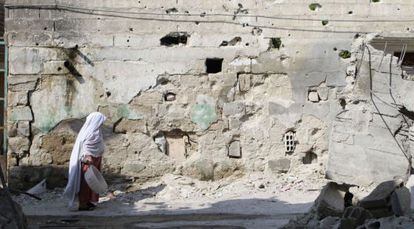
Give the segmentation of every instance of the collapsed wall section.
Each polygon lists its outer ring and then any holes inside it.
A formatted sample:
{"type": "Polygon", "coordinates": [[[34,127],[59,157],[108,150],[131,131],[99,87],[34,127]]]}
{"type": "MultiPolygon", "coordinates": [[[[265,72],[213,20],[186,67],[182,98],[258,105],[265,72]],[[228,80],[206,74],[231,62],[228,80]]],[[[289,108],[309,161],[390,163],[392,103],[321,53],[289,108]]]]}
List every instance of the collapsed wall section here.
{"type": "MultiPolygon", "coordinates": [[[[7,6],[6,32],[10,54],[9,97],[8,112],[9,144],[8,161],[12,181],[24,187],[46,177],[52,186],[63,185],[72,144],[85,116],[96,109],[109,117],[105,127],[106,154],[104,160],[106,174],[116,177],[146,180],[171,172],[190,176],[203,180],[219,179],[230,175],[261,171],[279,176],[294,174],[311,179],[318,179],[324,176],[328,153],[328,136],[336,118],[344,109],[342,94],[349,84],[346,68],[356,60],[351,54],[351,45],[357,33],[381,31],[386,28],[401,32],[407,30],[404,22],[387,23],[363,22],[361,18],[382,16],[383,9],[392,14],[389,3],[339,3],[321,1],[318,10],[302,2],[216,1],[212,4],[201,1],[186,2],[178,1],[97,1],[91,2],[73,1],[69,4],[63,1],[23,1],[9,0],[7,6]],[[347,22],[347,17],[354,18],[356,22],[347,22]]],[[[400,13],[405,17],[409,14],[401,7],[400,13]]],[[[400,3],[405,7],[412,8],[409,4],[400,3]]]]}

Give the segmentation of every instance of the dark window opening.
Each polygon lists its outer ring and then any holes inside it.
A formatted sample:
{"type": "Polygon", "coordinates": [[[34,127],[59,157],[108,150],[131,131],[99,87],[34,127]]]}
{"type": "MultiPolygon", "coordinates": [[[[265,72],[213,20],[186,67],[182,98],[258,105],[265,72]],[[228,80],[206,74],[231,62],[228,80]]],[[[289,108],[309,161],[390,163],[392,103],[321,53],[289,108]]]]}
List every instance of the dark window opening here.
{"type": "Polygon", "coordinates": [[[302,159],[303,164],[309,164],[316,163],[317,161],[317,155],[315,153],[311,152],[306,152],[304,157],[302,159]]]}
{"type": "Polygon", "coordinates": [[[182,44],[187,44],[187,42],[189,35],[185,32],[172,32],[168,34],[160,39],[160,41],[161,45],[166,46],[172,46],[182,44]]]}
{"type": "Polygon", "coordinates": [[[222,66],[223,58],[207,58],[205,62],[206,69],[206,73],[217,73],[222,71],[222,66]]]}
{"type": "Polygon", "coordinates": [[[405,54],[401,54],[401,52],[394,52],[394,56],[398,57],[399,58],[398,63],[402,65],[401,66],[402,70],[406,71],[407,74],[412,75],[414,74],[414,52],[406,52],[405,54]]]}

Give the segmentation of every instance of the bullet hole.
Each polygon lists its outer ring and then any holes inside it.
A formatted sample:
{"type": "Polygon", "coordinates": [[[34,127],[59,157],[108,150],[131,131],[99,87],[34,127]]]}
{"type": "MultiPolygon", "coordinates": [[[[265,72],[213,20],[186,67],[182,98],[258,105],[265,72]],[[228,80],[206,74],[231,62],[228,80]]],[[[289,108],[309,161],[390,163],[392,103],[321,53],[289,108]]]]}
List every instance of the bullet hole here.
{"type": "Polygon", "coordinates": [[[324,27],[326,25],[330,22],[327,20],[322,20],[321,22],[324,27]]]}
{"type": "Polygon", "coordinates": [[[317,155],[314,153],[310,151],[308,152],[306,152],[304,157],[302,157],[302,163],[305,164],[310,164],[317,163],[317,155]]]}
{"type": "Polygon", "coordinates": [[[282,43],[281,40],[281,38],[277,37],[273,38],[270,38],[269,47],[269,49],[279,49],[282,43]]]}
{"type": "Polygon", "coordinates": [[[206,16],[206,12],[204,12],[200,14],[200,17],[205,17],[206,16]]]}
{"type": "Polygon", "coordinates": [[[264,189],[265,187],[265,185],[264,184],[260,184],[258,188],[260,189],[264,189]]]}
{"type": "Polygon", "coordinates": [[[380,0],[371,0],[371,2],[375,3],[380,2],[380,0]]]}
{"type": "Polygon", "coordinates": [[[127,43],[129,43],[129,41],[131,40],[127,39],[127,43]]]}
{"type": "Polygon", "coordinates": [[[42,28],[45,30],[47,30],[47,27],[42,28]]]}
{"type": "Polygon", "coordinates": [[[340,98],[339,101],[339,103],[343,110],[345,110],[347,102],[346,104],[346,102],[344,98],[340,98]]]}
{"type": "Polygon", "coordinates": [[[348,14],[353,14],[353,11],[348,11],[348,14]]]}
{"type": "Polygon", "coordinates": [[[338,55],[343,59],[347,59],[351,57],[351,53],[347,50],[341,50],[338,55]]]}
{"type": "Polygon", "coordinates": [[[332,49],[335,51],[337,51],[337,48],[335,47],[332,49]]]}
{"type": "Polygon", "coordinates": [[[411,28],[406,28],[407,31],[411,30],[409,29],[411,28]]]}
{"type": "Polygon", "coordinates": [[[110,97],[111,96],[111,92],[109,91],[107,91],[105,92],[107,97],[110,97]]]}
{"type": "Polygon", "coordinates": [[[186,10],[185,13],[188,14],[189,14],[189,11],[186,10]]]}
{"type": "Polygon", "coordinates": [[[219,45],[220,47],[225,46],[234,46],[240,42],[242,40],[241,37],[235,37],[229,41],[221,41],[223,42],[219,45]]]}
{"type": "Polygon", "coordinates": [[[130,30],[132,33],[133,29],[134,28],[129,28],[129,32],[130,30]]]}
{"type": "Polygon", "coordinates": [[[249,46],[249,43],[246,43],[245,46],[249,46]]]}
{"type": "Polygon", "coordinates": [[[263,31],[262,29],[258,27],[254,27],[252,30],[252,34],[255,35],[261,35],[263,31]]]}
{"type": "Polygon", "coordinates": [[[356,39],[360,37],[360,34],[358,33],[354,35],[354,39],[356,39]]]}
{"type": "Polygon", "coordinates": [[[312,11],[315,11],[323,7],[318,3],[312,3],[309,5],[309,9],[312,11]]]}
{"type": "Polygon", "coordinates": [[[164,101],[174,101],[176,98],[176,94],[171,92],[168,92],[164,94],[164,101]]]}
{"type": "Polygon", "coordinates": [[[205,60],[206,72],[207,73],[217,73],[222,71],[222,66],[223,58],[208,58],[205,60]]]}
{"type": "Polygon", "coordinates": [[[194,24],[199,25],[199,22],[197,21],[194,22],[196,23],[194,24]]]}
{"type": "Polygon", "coordinates": [[[168,34],[160,39],[160,44],[164,46],[168,46],[168,47],[181,44],[187,44],[187,39],[188,41],[189,34],[185,32],[172,32],[168,34]]]}
{"type": "Polygon", "coordinates": [[[138,154],[138,151],[134,151],[134,154],[138,154]]]}
{"type": "Polygon", "coordinates": [[[172,13],[176,13],[179,11],[175,8],[170,8],[166,10],[167,15],[168,14],[172,13]]]}
{"type": "Polygon", "coordinates": [[[39,43],[35,43],[36,46],[39,46],[39,43]]]}
{"type": "Polygon", "coordinates": [[[57,71],[61,71],[62,69],[63,68],[59,67],[58,66],[57,71]]]}

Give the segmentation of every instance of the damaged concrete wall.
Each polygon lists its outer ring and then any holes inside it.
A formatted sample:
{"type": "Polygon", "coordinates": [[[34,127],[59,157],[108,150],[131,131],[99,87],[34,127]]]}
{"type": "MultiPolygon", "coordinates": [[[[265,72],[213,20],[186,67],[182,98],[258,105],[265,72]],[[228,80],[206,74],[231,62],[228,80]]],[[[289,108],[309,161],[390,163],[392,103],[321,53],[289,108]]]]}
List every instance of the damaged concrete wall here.
{"type": "MultiPolygon", "coordinates": [[[[192,1],[170,0],[166,1],[126,0],[73,1],[49,0],[43,1],[9,0],[6,15],[6,31],[10,62],[8,115],[9,141],[8,159],[11,178],[20,184],[36,182],[47,175],[54,185],[62,185],[57,177],[64,176],[72,144],[85,116],[90,112],[98,110],[109,116],[105,128],[106,153],[104,163],[107,174],[130,176],[145,180],[170,172],[187,175],[204,180],[218,179],[237,173],[260,171],[277,174],[292,173],[302,177],[324,177],[329,155],[328,175],[332,179],[349,182],[364,172],[374,175],[355,181],[361,185],[372,179],[378,181],[392,175],[402,173],[407,166],[394,146],[382,147],[385,155],[380,157],[365,149],[375,142],[393,141],[386,131],[375,125],[378,121],[370,105],[369,96],[364,79],[368,76],[366,57],[359,57],[352,45],[358,43],[358,36],[368,33],[395,34],[408,37],[413,34],[404,19],[410,20],[414,5],[407,1],[390,1],[370,2],[321,0],[317,5],[300,1],[192,1]],[[352,77],[350,71],[359,58],[364,60],[360,78],[352,77]],[[376,166],[384,159],[390,162],[389,170],[383,170],[376,166]],[[351,98],[356,90],[361,90],[359,101],[365,101],[357,104],[351,98]],[[352,125],[342,122],[345,115],[352,125]],[[344,167],[354,157],[356,162],[344,167]],[[362,164],[360,157],[367,158],[362,164]],[[356,173],[362,167],[364,171],[356,173]]],[[[398,123],[401,117],[393,111],[387,117],[398,123]]],[[[387,83],[378,78],[378,84],[387,83]]]]}

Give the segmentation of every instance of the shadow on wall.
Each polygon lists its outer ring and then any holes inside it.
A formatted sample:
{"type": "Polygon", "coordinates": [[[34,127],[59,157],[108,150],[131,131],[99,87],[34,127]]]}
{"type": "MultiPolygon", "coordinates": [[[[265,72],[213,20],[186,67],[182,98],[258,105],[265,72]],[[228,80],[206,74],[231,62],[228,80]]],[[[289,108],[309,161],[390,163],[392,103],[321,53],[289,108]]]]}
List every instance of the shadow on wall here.
{"type": "MultiPolygon", "coordinates": [[[[25,191],[34,186],[44,179],[46,179],[47,189],[53,189],[57,187],[65,187],[67,183],[68,177],[68,166],[63,166],[49,165],[47,166],[17,166],[10,168],[9,173],[9,186],[13,188],[18,190],[25,191]]],[[[124,183],[130,181],[130,177],[124,176],[117,173],[113,173],[105,172],[104,175],[107,182],[111,184],[124,183]]]]}
{"type": "MultiPolygon", "coordinates": [[[[304,213],[309,210],[313,203],[292,204],[273,198],[268,199],[241,199],[227,200],[214,203],[205,208],[199,209],[186,208],[168,209],[168,204],[163,202],[145,203],[154,206],[155,210],[148,211],[137,209],[133,204],[123,203],[116,200],[103,203],[100,207],[93,212],[74,212],[67,214],[61,214],[61,216],[28,216],[30,225],[37,226],[41,228],[42,226],[55,227],[65,226],[76,227],[99,228],[103,226],[107,228],[204,228],[278,228],[284,225],[291,219],[304,213]],[[111,216],[104,216],[107,210],[115,205],[123,207],[111,212],[111,216]]],[[[154,189],[162,190],[158,186],[154,189]]]]}

